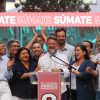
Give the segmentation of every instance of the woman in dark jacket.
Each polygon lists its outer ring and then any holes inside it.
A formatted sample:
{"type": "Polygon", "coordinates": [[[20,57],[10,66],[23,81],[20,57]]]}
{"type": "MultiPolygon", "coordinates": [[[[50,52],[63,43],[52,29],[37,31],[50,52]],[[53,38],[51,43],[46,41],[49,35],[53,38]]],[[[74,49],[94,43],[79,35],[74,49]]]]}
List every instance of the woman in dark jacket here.
{"type": "Polygon", "coordinates": [[[92,76],[84,70],[88,67],[93,67],[93,65],[91,61],[90,62],[89,57],[86,47],[83,45],[77,45],[75,48],[75,57],[76,61],[71,63],[71,64],[75,69],[70,70],[72,71],[72,76],[71,78],[72,82],[71,86],[72,92],[72,100],[94,100],[95,96],[94,98],[94,92],[92,82],[92,76]]]}
{"type": "Polygon", "coordinates": [[[37,98],[37,86],[31,84],[30,79],[30,73],[34,71],[35,69],[34,62],[32,62],[32,61],[29,50],[26,48],[20,48],[17,53],[15,59],[15,63],[12,70],[13,72],[13,76],[11,89],[13,97],[13,99],[14,100],[14,98],[17,98],[17,100],[24,99],[26,100],[31,99],[31,100],[35,98],[37,98]]]}

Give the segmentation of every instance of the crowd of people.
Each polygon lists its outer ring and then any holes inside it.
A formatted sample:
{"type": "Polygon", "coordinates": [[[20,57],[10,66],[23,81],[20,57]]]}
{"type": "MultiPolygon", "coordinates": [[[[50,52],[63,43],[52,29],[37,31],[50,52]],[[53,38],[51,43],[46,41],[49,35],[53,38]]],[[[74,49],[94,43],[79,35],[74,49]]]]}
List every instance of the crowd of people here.
{"type": "Polygon", "coordinates": [[[64,73],[60,75],[65,79],[69,78],[70,76],[70,72],[71,70],[71,88],[67,87],[65,80],[62,80],[65,84],[61,84],[61,100],[100,100],[100,49],[100,33],[96,38],[96,44],[93,51],[93,44],[90,40],[86,40],[74,46],[71,45],[66,42],[67,40],[66,30],[63,28],[57,28],[55,31],[55,35],[53,36],[47,37],[45,32],[45,28],[43,28],[39,36],[33,29],[34,36],[33,37],[25,47],[20,47],[20,42],[17,40],[10,40],[7,45],[7,48],[4,42],[0,42],[0,100],[38,100],[38,84],[31,84],[30,78],[33,72],[37,73],[41,71],[42,72],[55,72],[64,73]],[[63,62],[56,58],[57,57],[64,61],[64,62],[63,62]],[[70,70],[68,64],[69,65],[73,66],[70,70]],[[69,94],[69,90],[71,91],[71,95],[69,94]],[[52,56],[55,55],[56,57],[52,56]]]}

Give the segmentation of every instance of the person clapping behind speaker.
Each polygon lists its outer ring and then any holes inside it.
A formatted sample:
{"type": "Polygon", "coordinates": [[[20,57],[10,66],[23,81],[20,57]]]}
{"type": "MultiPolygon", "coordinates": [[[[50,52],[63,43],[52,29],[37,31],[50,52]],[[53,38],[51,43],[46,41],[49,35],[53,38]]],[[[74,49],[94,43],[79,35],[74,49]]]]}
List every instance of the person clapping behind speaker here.
{"type": "Polygon", "coordinates": [[[86,50],[86,46],[82,45],[76,45],[75,50],[75,58],[76,60],[70,64],[76,69],[73,69],[72,67],[72,75],[71,80],[72,80],[71,84],[72,94],[72,100],[94,100],[94,94],[93,96],[94,91],[93,90],[92,79],[92,75],[86,72],[85,69],[88,67],[92,67],[93,65],[91,61],[90,60],[87,49],[86,50]]]}

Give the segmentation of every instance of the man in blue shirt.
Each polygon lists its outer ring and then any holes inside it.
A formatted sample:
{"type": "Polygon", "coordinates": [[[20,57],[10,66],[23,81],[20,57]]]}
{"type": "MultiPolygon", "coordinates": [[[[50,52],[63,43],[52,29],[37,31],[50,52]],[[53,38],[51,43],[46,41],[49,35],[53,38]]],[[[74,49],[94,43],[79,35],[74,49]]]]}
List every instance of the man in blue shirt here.
{"type": "Polygon", "coordinates": [[[12,69],[11,71],[12,68],[13,63],[14,65],[14,60],[9,60],[7,56],[4,55],[6,50],[5,51],[5,47],[2,45],[5,43],[1,42],[0,43],[0,100],[11,100],[12,98],[10,89],[8,83],[8,79],[10,79],[11,78],[13,74],[12,73],[12,69]]]}

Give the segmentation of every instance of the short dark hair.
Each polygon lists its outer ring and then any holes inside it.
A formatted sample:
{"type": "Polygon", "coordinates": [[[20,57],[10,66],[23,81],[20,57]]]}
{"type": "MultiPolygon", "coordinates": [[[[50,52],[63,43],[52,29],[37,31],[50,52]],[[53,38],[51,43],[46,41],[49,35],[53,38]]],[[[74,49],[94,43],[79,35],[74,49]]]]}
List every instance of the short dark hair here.
{"type": "Polygon", "coordinates": [[[84,40],[83,42],[88,42],[89,43],[91,48],[93,48],[93,43],[92,42],[88,40],[84,40]]]}
{"type": "Polygon", "coordinates": [[[42,38],[43,41],[43,38],[41,34],[39,34],[38,36],[37,34],[37,38],[40,37],[38,38],[42,38]]]}
{"type": "Polygon", "coordinates": [[[55,30],[55,36],[57,36],[57,32],[59,32],[63,31],[65,34],[66,37],[66,30],[63,28],[59,28],[55,30]]]}
{"type": "Polygon", "coordinates": [[[41,45],[41,49],[42,47],[42,46],[38,41],[34,41],[32,45],[32,48],[34,44],[38,44],[37,43],[41,45]]]}
{"type": "Polygon", "coordinates": [[[56,37],[55,36],[51,36],[47,38],[47,42],[51,39],[57,41],[56,37]]]}
{"type": "Polygon", "coordinates": [[[7,45],[8,49],[10,47],[12,43],[16,42],[20,44],[21,43],[17,40],[10,40],[7,45]]]}

